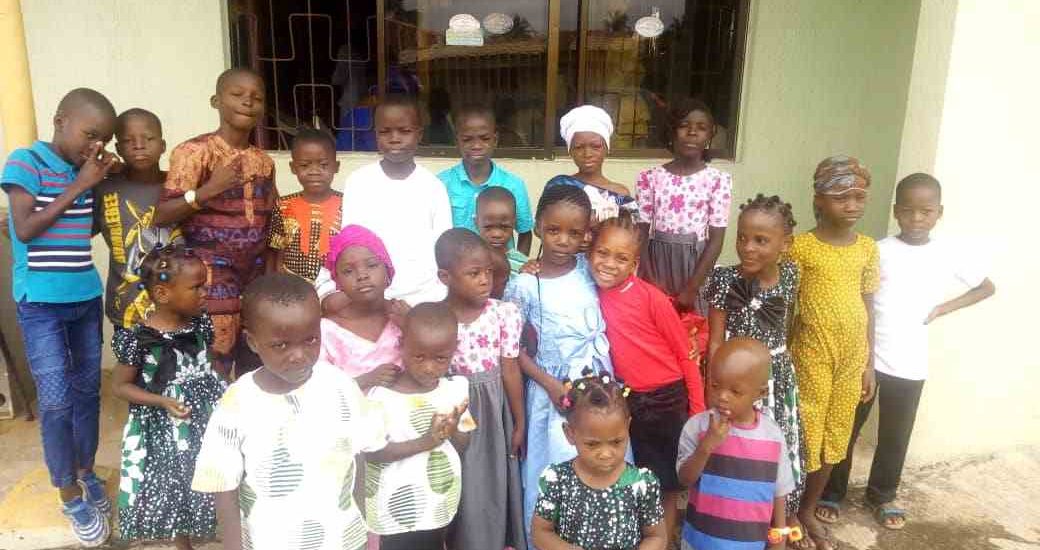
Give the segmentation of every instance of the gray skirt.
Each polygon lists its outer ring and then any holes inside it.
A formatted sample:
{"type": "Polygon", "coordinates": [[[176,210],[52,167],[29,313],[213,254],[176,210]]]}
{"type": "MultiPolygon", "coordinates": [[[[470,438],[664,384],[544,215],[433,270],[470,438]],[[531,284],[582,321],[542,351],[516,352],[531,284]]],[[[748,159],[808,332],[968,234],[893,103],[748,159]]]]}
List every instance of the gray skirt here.
{"type": "Polygon", "coordinates": [[[500,549],[505,547],[526,548],[523,514],[523,499],[518,458],[510,455],[510,449],[513,421],[503,386],[500,370],[469,375],[470,389],[469,411],[476,421],[477,429],[471,433],[469,443],[462,457],[462,492],[459,508],[453,528],[453,544],[449,546],[457,550],[477,550],[500,549]]]}
{"type": "MultiPolygon", "coordinates": [[[[706,244],[694,234],[676,234],[653,232],[647,245],[647,259],[640,264],[639,276],[652,283],[673,299],[684,290],[695,269],[696,264],[706,244]]],[[[698,295],[696,309],[702,316],[707,314],[706,302],[698,295]]]]}

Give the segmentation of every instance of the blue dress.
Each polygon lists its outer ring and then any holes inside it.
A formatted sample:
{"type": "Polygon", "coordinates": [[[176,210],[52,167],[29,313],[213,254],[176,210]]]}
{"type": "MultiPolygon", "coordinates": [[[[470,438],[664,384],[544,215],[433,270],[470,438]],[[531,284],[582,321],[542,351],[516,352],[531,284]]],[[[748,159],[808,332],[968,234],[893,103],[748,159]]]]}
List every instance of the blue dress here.
{"type": "MultiPolygon", "coordinates": [[[[509,282],[503,299],[518,305],[524,321],[536,331],[538,343],[537,353],[533,358],[539,367],[558,379],[568,377],[573,380],[581,377],[584,368],[613,373],[604,321],[599,306],[595,284],[588,272],[585,255],[578,254],[575,269],[564,275],[550,280],[523,273],[514,275],[509,282]]],[[[530,525],[539,490],[538,480],[543,470],[551,464],[570,460],[576,456],[576,449],[566,441],[562,428],[564,418],[556,409],[545,390],[533,380],[526,381],[527,446],[521,472],[524,488],[525,527],[530,541],[530,525]]]]}

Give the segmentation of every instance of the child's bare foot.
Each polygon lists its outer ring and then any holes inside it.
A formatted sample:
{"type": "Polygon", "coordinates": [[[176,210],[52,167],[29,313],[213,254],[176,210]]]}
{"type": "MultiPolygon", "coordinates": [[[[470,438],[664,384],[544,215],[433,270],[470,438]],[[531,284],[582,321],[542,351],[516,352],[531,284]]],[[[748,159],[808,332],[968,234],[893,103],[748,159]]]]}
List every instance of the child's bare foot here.
{"type": "Polygon", "coordinates": [[[802,525],[804,537],[803,540],[808,539],[814,543],[807,548],[816,548],[820,550],[834,550],[836,546],[829,540],[829,534],[826,527],[816,519],[813,513],[808,513],[804,510],[800,510],[798,516],[802,525]]]}

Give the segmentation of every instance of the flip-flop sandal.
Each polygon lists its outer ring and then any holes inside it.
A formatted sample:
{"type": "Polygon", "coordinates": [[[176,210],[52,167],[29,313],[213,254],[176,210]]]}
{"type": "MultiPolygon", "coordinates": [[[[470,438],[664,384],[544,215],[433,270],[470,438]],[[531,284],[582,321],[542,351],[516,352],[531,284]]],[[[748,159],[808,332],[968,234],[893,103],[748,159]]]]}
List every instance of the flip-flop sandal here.
{"type": "Polygon", "coordinates": [[[814,517],[821,522],[827,524],[833,524],[838,522],[840,518],[840,504],[837,502],[825,500],[818,500],[814,513],[814,517]],[[829,516],[821,514],[821,509],[829,510],[833,515],[829,516]]]}
{"type": "Polygon", "coordinates": [[[873,513],[875,520],[884,528],[895,531],[902,530],[906,524],[906,511],[902,509],[885,504],[874,507],[873,513]],[[901,522],[893,524],[889,521],[896,518],[901,522]]]}

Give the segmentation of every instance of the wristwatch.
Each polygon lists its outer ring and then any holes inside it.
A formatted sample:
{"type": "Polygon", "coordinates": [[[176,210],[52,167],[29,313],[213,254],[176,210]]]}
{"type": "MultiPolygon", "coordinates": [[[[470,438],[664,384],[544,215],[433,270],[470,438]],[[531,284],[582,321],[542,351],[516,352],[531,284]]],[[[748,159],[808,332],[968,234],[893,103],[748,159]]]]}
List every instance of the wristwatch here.
{"type": "Polygon", "coordinates": [[[184,193],[183,197],[187,204],[196,210],[200,210],[201,206],[197,200],[197,195],[195,190],[189,190],[184,193]]]}

